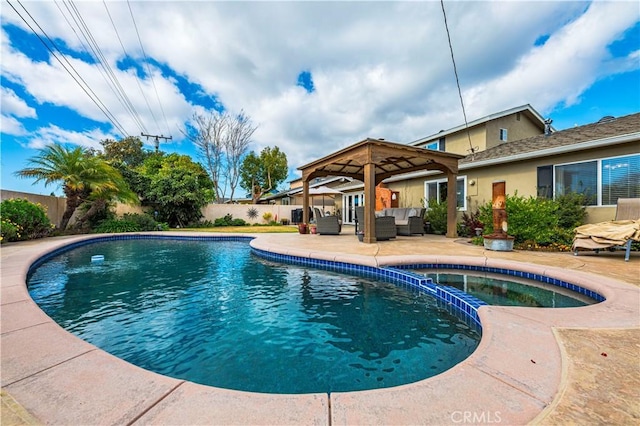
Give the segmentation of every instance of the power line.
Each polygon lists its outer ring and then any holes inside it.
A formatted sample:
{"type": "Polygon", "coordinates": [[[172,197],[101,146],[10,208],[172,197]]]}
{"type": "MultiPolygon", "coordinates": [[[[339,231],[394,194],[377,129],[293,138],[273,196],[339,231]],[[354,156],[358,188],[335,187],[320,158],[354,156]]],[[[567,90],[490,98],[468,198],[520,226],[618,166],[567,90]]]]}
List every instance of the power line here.
{"type": "Polygon", "coordinates": [[[461,105],[464,118],[465,127],[467,134],[471,154],[473,155],[475,151],[471,141],[470,132],[468,127],[468,123],[464,104],[460,86],[459,80],[453,49],[449,30],[447,20],[444,4],[444,0],[440,0],[441,5],[444,18],[444,22],[453,65],[456,83],[460,100],[461,105]]]}
{"type": "MultiPolygon", "coordinates": [[[[150,77],[154,88],[158,102],[160,108],[165,122],[166,128],[169,134],[171,133],[168,124],[157,89],[153,75],[150,68],[149,62],[150,62],[147,56],[142,43],[136,22],[131,8],[130,2],[131,1],[127,0],[127,2],[130,13],[134,26],[145,62],[150,77]]],[[[160,127],[159,126],[156,119],[156,126],[160,127]]],[[[154,116],[153,116],[155,121],[155,114],[154,116]]]]}
{"type": "MultiPolygon", "coordinates": [[[[110,20],[123,51],[125,57],[131,57],[126,50],[124,45],[121,39],[118,31],[114,21],[113,20],[105,0],[103,0],[103,3],[110,20]]],[[[136,70],[135,74],[136,80],[137,85],[150,113],[153,117],[153,112],[146,96],[142,87],[138,73],[136,70]]],[[[144,129],[145,133],[148,130],[144,129]]]]}
{"type": "Polygon", "coordinates": [[[114,115],[108,109],[78,72],[68,60],[55,43],[42,28],[19,0],[17,2],[40,30],[49,42],[51,46],[48,44],[9,0],[6,1],[16,13],[59,63],[96,105],[118,131],[123,135],[127,135],[127,133],[114,115]],[[69,66],[68,68],[52,48],[52,45],[69,66]],[[68,69],[70,68],[74,71],[77,77],[68,69]]]}
{"type": "Polygon", "coordinates": [[[74,2],[71,0],[67,1],[71,6],[71,10],[66,3],[64,3],[90,48],[91,52],[87,51],[91,56],[92,52],[105,81],[121,104],[129,113],[138,126],[140,130],[144,130],[144,126],[140,117],[134,106],[113,70],[98,44],[93,36],[91,31],[74,2]]]}

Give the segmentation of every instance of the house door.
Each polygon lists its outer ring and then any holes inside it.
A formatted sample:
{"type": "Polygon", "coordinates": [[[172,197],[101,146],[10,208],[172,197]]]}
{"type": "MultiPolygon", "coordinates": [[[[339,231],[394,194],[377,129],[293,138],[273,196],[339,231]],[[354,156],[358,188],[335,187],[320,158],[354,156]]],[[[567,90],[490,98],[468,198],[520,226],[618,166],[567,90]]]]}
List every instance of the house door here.
{"type": "Polygon", "coordinates": [[[364,205],[364,192],[359,193],[343,194],[343,200],[342,219],[343,223],[352,225],[355,224],[355,208],[364,205]]]}

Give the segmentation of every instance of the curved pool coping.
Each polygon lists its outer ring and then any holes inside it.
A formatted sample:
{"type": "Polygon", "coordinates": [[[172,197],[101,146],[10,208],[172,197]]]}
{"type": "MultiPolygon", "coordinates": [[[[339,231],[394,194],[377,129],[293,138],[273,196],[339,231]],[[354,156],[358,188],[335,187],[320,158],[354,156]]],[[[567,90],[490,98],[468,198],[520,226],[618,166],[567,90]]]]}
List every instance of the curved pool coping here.
{"type": "MultiPolygon", "coordinates": [[[[524,271],[566,281],[601,294],[606,301],[586,307],[561,309],[485,306],[477,308],[484,332],[479,346],[469,358],[444,373],[422,381],[392,388],[344,393],[292,395],[257,394],[210,387],[167,377],[141,369],[111,355],[68,333],[42,312],[29,296],[26,286],[26,276],[31,265],[44,255],[67,245],[100,237],[93,235],[43,240],[22,245],[12,255],[2,256],[2,369],[1,386],[37,418],[56,424],[101,423],[138,424],[429,424],[492,423],[523,424],[544,416],[561,390],[564,371],[561,353],[553,328],[634,328],[640,326],[640,288],[610,278],[552,267],[484,257],[423,255],[393,256],[368,256],[282,246],[258,235],[237,235],[241,237],[257,237],[250,242],[253,248],[279,254],[377,267],[420,264],[455,264],[524,271]]],[[[172,232],[153,235],[181,236],[172,232]]]]}

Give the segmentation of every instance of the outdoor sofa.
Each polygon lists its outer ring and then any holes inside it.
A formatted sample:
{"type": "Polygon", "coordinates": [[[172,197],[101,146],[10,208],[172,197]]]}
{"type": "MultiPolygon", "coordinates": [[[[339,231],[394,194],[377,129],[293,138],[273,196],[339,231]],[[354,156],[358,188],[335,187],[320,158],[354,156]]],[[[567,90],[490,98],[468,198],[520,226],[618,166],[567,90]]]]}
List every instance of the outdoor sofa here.
{"type": "Polygon", "coordinates": [[[425,208],[417,208],[409,207],[407,208],[388,208],[376,213],[376,217],[393,217],[398,235],[409,236],[415,234],[419,234],[424,235],[424,226],[423,217],[425,212],[425,208]]]}
{"type": "MultiPolygon", "coordinates": [[[[376,233],[375,237],[377,241],[388,240],[397,236],[397,231],[394,218],[391,216],[376,217],[375,220],[376,233]]],[[[356,207],[355,210],[357,223],[358,225],[357,232],[364,232],[364,207],[356,207]]]]}

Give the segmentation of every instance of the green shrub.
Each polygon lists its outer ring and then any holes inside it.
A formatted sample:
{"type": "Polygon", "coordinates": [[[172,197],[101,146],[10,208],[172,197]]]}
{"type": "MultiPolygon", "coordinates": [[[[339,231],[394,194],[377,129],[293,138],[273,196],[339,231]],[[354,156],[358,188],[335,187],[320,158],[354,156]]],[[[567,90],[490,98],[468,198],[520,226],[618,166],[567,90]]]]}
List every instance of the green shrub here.
{"type": "MultiPolygon", "coordinates": [[[[515,238],[515,243],[522,243],[526,241],[533,241],[543,245],[548,244],[552,241],[558,227],[557,205],[553,200],[530,197],[526,198],[516,194],[512,196],[506,195],[506,207],[508,228],[507,233],[515,238]]],[[[480,221],[485,224],[485,234],[489,234],[493,232],[493,212],[491,202],[480,207],[480,221]]]]}
{"type": "Polygon", "coordinates": [[[231,226],[232,224],[233,218],[231,214],[226,214],[225,216],[220,218],[216,218],[214,221],[214,226],[218,227],[219,226],[231,226]]]}
{"type": "Polygon", "coordinates": [[[244,219],[238,218],[234,219],[232,215],[228,214],[224,216],[225,217],[215,219],[213,226],[217,227],[230,226],[247,226],[248,224],[244,219]]]}
{"type": "Polygon", "coordinates": [[[157,222],[150,215],[146,214],[127,213],[123,215],[122,220],[130,222],[135,223],[139,229],[139,231],[155,231],[167,227],[168,229],[168,225],[164,224],[164,225],[157,222]]]}
{"type": "Polygon", "coordinates": [[[446,201],[442,202],[438,202],[434,199],[430,199],[428,205],[428,209],[425,215],[425,220],[430,223],[430,227],[433,232],[437,234],[445,234],[447,231],[447,205],[446,201]]]}
{"type": "MultiPolygon", "coordinates": [[[[14,237],[14,241],[34,239],[48,236],[54,226],[51,223],[46,213],[46,208],[38,203],[33,203],[25,199],[16,198],[2,201],[0,204],[0,211],[3,221],[7,221],[19,228],[14,237]]],[[[12,226],[7,223],[7,232],[12,233],[9,230],[12,226]]]]}
{"type": "Polygon", "coordinates": [[[558,205],[558,224],[560,228],[572,230],[579,226],[583,225],[587,215],[586,210],[586,206],[589,198],[585,194],[572,193],[571,192],[557,197],[555,200],[558,205]]]}
{"type": "Polygon", "coordinates": [[[213,221],[207,220],[203,220],[205,221],[194,222],[187,225],[188,228],[211,228],[215,226],[216,226],[213,221]]]}
{"type": "MultiPolygon", "coordinates": [[[[512,196],[506,195],[506,207],[508,228],[507,233],[515,238],[515,245],[524,248],[537,248],[551,247],[558,250],[568,250],[572,243],[575,227],[582,225],[586,216],[583,203],[587,201],[583,195],[569,194],[562,196],[555,200],[531,197],[525,198],[516,194],[512,196]]],[[[478,219],[485,224],[485,234],[493,233],[493,212],[491,202],[479,207],[480,214],[478,219]]]]}
{"type": "Polygon", "coordinates": [[[141,230],[138,225],[138,224],[132,221],[121,219],[108,219],[99,224],[95,229],[95,233],[117,233],[134,232],[138,232],[141,230]]]}
{"type": "Polygon", "coordinates": [[[3,218],[0,222],[0,242],[4,243],[9,242],[18,241],[21,237],[21,232],[22,230],[20,226],[12,222],[8,219],[3,218]]]}

